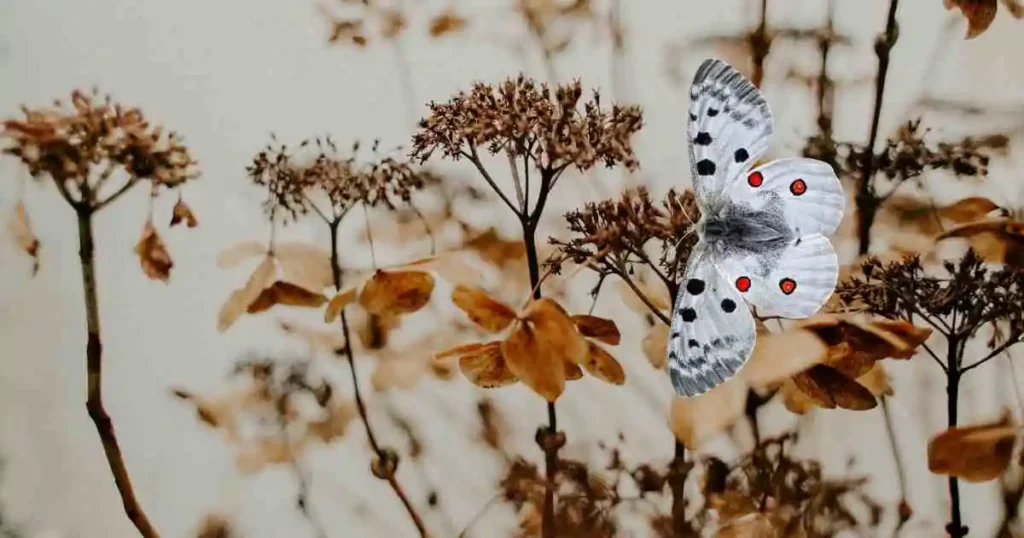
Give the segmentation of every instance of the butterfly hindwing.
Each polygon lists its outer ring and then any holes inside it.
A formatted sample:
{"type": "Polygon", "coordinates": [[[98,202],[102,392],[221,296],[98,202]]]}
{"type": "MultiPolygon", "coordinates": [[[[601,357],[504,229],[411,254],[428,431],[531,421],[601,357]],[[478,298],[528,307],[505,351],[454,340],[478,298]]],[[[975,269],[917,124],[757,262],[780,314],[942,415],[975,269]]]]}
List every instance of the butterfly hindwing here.
{"type": "Polygon", "coordinates": [[[786,158],[773,161],[749,171],[744,179],[731,185],[727,193],[732,202],[745,203],[757,210],[776,200],[781,201],[786,220],[796,237],[818,233],[828,236],[835,232],[843,215],[845,204],[845,196],[838,178],[832,168],[825,162],[807,158],[786,158]]]}
{"type": "Polygon", "coordinates": [[[727,259],[721,264],[722,272],[733,288],[758,309],[758,314],[764,316],[779,316],[789,318],[802,318],[811,316],[819,310],[832,295],[838,278],[838,263],[837,256],[829,240],[821,234],[814,234],[796,239],[774,256],[768,257],[754,255],[727,259]]]}
{"type": "Polygon", "coordinates": [[[691,257],[675,303],[668,349],[668,368],[672,384],[679,395],[690,397],[704,393],[734,376],[747,360],[752,352],[756,335],[754,322],[748,307],[739,293],[719,272],[712,256],[706,256],[696,250],[691,257]]]}
{"type": "Polygon", "coordinates": [[[765,152],[773,127],[771,112],[768,104],[758,89],[727,63],[716,59],[708,59],[697,70],[690,89],[690,99],[688,138],[694,189],[698,201],[704,209],[712,206],[715,200],[765,152]]]}

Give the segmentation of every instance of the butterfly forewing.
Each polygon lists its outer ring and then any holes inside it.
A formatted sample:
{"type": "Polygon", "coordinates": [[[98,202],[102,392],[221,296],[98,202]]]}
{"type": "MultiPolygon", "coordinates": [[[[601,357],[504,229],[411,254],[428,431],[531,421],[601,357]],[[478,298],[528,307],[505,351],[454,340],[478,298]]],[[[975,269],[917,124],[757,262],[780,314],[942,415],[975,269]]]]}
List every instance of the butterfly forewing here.
{"type": "Polygon", "coordinates": [[[725,196],[731,203],[744,204],[755,210],[761,210],[770,205],[779,205],[783,215],[792,231],[794,238],[819,233],[826,236],[833,234],[837,228],[844,213],[845,199],[841,184],[831,166],[822,161],[806,158],[785,158],[772,161],[749,171],[743,180],[731,184],[725,196]]]}
{"type": "Polygon", "coordinates": [[[669,340],[667,364],[671,381],[677,393],[689,397],[704,393],[734,376],[750,356],[755,341],[755,327],[752,315],[739,293],[719,272],[713,254],[695,250],[689,263],[675,303],[669,340]]]}
{"type": "Polygon", "coordinates": [[[704,210],[712,206],[727,187],[739,179],[743,174],[766,150],[773,126],[770,108],[758,89],[733,68],[721,60],[708,59],[698,69],[691,84],[688,137],[694,190],[698,200],[704,210]]]}

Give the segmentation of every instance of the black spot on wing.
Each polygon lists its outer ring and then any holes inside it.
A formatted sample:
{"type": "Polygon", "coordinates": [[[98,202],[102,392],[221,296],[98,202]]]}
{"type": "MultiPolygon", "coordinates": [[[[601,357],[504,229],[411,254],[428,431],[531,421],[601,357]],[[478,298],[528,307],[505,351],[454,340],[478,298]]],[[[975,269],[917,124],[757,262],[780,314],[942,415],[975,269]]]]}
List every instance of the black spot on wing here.
{"type": "Polygon", "coordinates": [[[697,145],[704,146],[709,146],[712,142],[712,138],[708,132],[704,132],[702,131],[695,137],[694,142],[697,145]]]}
{"type": "Polygon", "coordinates": [[[740,148],[735,151],[734,158],[737,163],[742,163],[746,161],[749,157],[748,151],[744,148],[740,148]]]}
{"type": "Polygon", "coordinates": [[[732,313],[736,308],[736,303],[732,300],[728,298],[722,299],[721,305],[721,309],[727,313],[732,313]]]}
{"type": "Polygon", "coordinates": [[[714,108],[708,108],[707,111],[707,115],[710,117],[714,117],[718,115],[719,114],[719,110],[714,108]]]}
{"type": "Polygon", "coordinates": [[[691,348],[699,348],[700,346],[699,342],[697,340],[693,339],[689,339],[688,342],[688,347],[691,348]]]}
{"type": "Polygon", "coordinates": [[[692,322],[696,320],[697,316],[696,311],[692,308],[687,307],[682,309],[681,313],[682,317],[685,322],[692,322]]]}
{"type": "Polygon", "coordinates": [[[714,162],[708,159],[703,159],[696,164],[697,173],[702,176],[707,176],[714,175],[717,167],[714,162]]]}
{"type": "Polygon", "coordinates": [[[700,295],[705,289],[705,285],[704,281],[696,278],[692,278],[687,281],[686,288],[687,292],[693,295],[700,295]]]}

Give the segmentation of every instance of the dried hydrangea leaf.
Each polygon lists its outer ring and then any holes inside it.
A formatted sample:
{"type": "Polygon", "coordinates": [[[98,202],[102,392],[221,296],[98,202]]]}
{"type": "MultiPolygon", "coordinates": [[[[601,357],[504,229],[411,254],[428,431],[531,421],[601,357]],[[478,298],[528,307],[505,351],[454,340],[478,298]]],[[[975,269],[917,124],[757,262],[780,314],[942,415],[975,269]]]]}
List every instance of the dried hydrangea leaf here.
{"type": "Polygon", "coordinates": [[[889,377],[880,363],[876,363],[868,372],[861,376],[856,378],[857,383],[868,389],[871,393],[877,397],[890,396],[894,394],[889,377]]]}
{"type": "Polygon", "coordinates": [[[663,324],[659,323],[650,328],[642,342],[642,349],[645,356],[655,369],[663,369],[667,361],[667,351],[669,332],[669,327],[663,324]]]}
{"type": "Polygon", "coordinates": [[[273,253],[280,262],[283,280],[293,283],[309,290],[319,292],[334,285],[330,253],[326,250],[316,246],[300,242],[282,242],[274,246],[273,253]]]}
{"type": "Polygon", "coordinates": [[[160,238],[152,222],[147,220],[140,239],[133,251],[139,256],[141,266],[145,274],[152,279],[168,282],[170,271],[173,266],[173,262],[165,245],[160,238]]]}
{"type": "Polygon", "coordinates": [[[430,300],[435,284],[434,277],[429,273],[418,271],[388,271],[378,270],[373,276],[363,287],[359,295],[358,301],[365,310],[373,314],[391,314],[395,315],[413,313],[423,308],[430,300]]]}
{"type": "Polygon", "coordinates": [[[515,383],[519,380],[510,370],[503,356],[501,341],[469,344],[436,354],[435,359],[443,358],[449,356],[458,356],[459,367],[464,376],[471,382],[483,388],[495,388],[515,383]]]}
{"type": "Polygon", "coordinates": [[[572,320],[563,308],[555,301],[547,297],[531,301],[523,313],[523,318],[532,324],[537,334],[537,338],[543,347],[548,348],[554,357],[576,363],[580,362],[585,356],[588,350],[587,342],[579,332],[572,320]]]}
{"type": "Polygon", "coordinates": [[[470,320],[489,332],[498,332],[507,328],[516,318],[516,312],[509,306],[491,297],[480,289],[457,285],[452,294],[452,300],[455,305],[468,315],[470,320]]]}
{"type": "Polygon", "coordinates": [[[625,382],[625,373],[620,363],[608,352],[599,345],[593,342],[588,341],[588,352],[580,364],[589,374],[602,380],[615,385],[623,385],[625,382]]]}
{"type": "Polygon", "coordinates": [[[268,310],[276,305],[317,308],[323,305],[328,300],[321,294],[312,292],[301,287],[284,281],[277,281],[262,290],[258,296],[249,304],[246,310],[250,315],[268,310]]]}
{"type": "Polygon", "coordinates": [[[23,202],[19,200],[15,207],[14,213],[10,218],[8,222],[8,229],[17,244],[18,248],[30,256],[33,260],[33,275],[38,272],[39,264],[39,250],[40,242],[33,230],[23,202]]]}
{"type": "Polygon", "coordinates": [[[808,395],[798,388],[793,380],[789,379],[782,384],[779,390],[781,394],[784,407],[789,411],[798,415],[803,415],[816,408],[815,402],[808,395]]]}
{"type": "Polygon", "coordinates": [[[952,9],[955,7],[959,8],[968,21],[968,29],[965,39],[972,39],[982,34],[989,28],[995,17],[997,10],[997,0],[944,0],[946,10],[952,9]]]}
{"type": "Polygon", "coordinates": [[[198,221],[190,207],[180,198],[176,203],[172,210],[172,217],[169,224],[172,227],[184,222],[188,228],[194,228],[198,225],[198,221]]]}
{"type": "Polygon", "coordinates": [[[585,337],[594,339],[606,344],[614,346],[618,345],[621,339],[621,335],[615,322],[609,319],[588,315],[574,315],[571,318],[579,332],[585,337]]]}
{"type": "Polygon", "coordinates": [[[877,401],[868,389],[862,386],[833,368],[823,364],[819,364],[793,377],[794,384],[803,392],[817,405],[824,408],[833,409],[837,407],[852,410],[868,410],[877,406],[877,401]]]}
{"type": "Polygon", "coordinates": [[[564,390],[566,371],[564,366],[565,358],[548,342],[542,339],[529,323],[519,322],[511,333],[501,344],[501,352],[511,372],[533,390],[550,402],[555,402],[564,390]]]}
{"type": "Polygon", "coordinates": [[[429,27],[429,33],[432,37],[436,38],[459,32],[467,26],[468,22],[465,18],[457,14],[452,7],[448,7],[438,15],[430,20],[429,27]]]}
{"type": "Polygon", "coordinates": [[[678,440],[692,451],[703,442],[718,434],[733,424],[743,416],[747,397],[747,387],[740,377],[734,377],[705,393],[692,398],[674,397],[671,408],[671,427],[678,440]]]}
{"type": "Polygon", "coordinates": [[[222,306],[218,314],[218,331],[225,332],[240,316],[246,312],[250,304],[256,300],[264,290],[274,282],[277,270],[275,259],[267,253],[253,272],[244,286],[234,291],[222,306]]]}
{"type": "Polygon", "coordinates": [[[974,426],[950,428],[933,437],[928,444],[928,465],[931,472],[960,478],[970,482],[983,482],[998,478],[1009,465],[1016,441],[1018,428],[1011,425],[1009,415],[1006,415],[998,422],[974,426]]]}
{"type": "Polygon", "coordinates": [[[337,319],[344,308],[356,300],[359,291],[353,287],[342,291],[334,296],[328,303],[324,313],[324,322],[330,323],[337,319]]]}
{"type": "Polygon", "coordinates": [[[583,371],[579,365],[566,361],[562,361],[565,368],[565,375],[567,381],[573,381],[581,379],[584,375],[583,371]]]}
{"type": "Polygon", "coordinates": [[[753,353],[747,364],[740,371],[740,375],[753,389],[764,389],[773,386],[823,361],[828,350],[823,340],[809,330],[795,329],[780,333],[771,333],[758,336],[753,353]]]}

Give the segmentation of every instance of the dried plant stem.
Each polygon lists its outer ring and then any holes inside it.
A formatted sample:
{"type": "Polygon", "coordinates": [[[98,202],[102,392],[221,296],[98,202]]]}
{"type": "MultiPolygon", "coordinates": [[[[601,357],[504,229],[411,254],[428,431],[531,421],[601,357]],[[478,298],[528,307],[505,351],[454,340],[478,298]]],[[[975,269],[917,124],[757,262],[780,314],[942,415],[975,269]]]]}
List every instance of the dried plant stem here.
{"type": "MultiPolygon", "coordinates": [[[[896,442],[895,430],[892,418],[892,414],[888,404],[888,396],[881,396],[881,408],[888,438],[893,457],[900,495],[900,503],[907,503],[908,493],[904,467],[899,449],[896,442]]],[[[907,522],[901,517],[897,525],[896,532],[907,522]]]]}
{"type": "MultiPolygon", "coordinates": [[[[354,395],[360,419],[363,424],[369,442],[380,467],[385,469],[382,473],[384,478],[389,484],[405,508],[418,531],[420,536],[424,538],[428,536],[427,530],[421,517],[411,503],[403,488],[395,475],[397,461],[394,468],[388,469],[387,460],[393,459],[378,443],[369,419],[365,404],[360,391],[352,344],[351,334],[345,310],[341,309],[340,316],[345,345],[344,350],[351,374],[354,395]]],[[[342,283],[342,277],[337,244],[338,236],[338,228],[342,219],[336,219],[330,223],[331,241],[331,261],[332,275],[335,287],[340,291],[342,283]]]]}
{"type": "Polygon", "coordinates": [[[87,398],[86,407],[99,436],[126,514],[142,536],[148,538],[157,538],[159,534],[150,522],[136,498],[111,419],[104,407],[102,396],[102,354],[97,287],[95,271],[94,237],[92,219],[95,210],[84,203],[76,206],[80,247],[79,252],[82,270],[87,330],[87,398]]]}
{"type": "Polygon", "coordinates": [[[764,62],[770,50],[771,44],[771,37],[768,32],[767,25],[767,8],[768,0],[761,0],[759,24],[757,28],[749,37],[754,69],[752,74],[751,81],[756,87],[761,88],[764,74],[764,62]]]}
{"type": "MultiPolygon", "coordinates": [[[[947,407],[948,427],[955,427],[957,422],[959,385],[962,373],[960,369],[959,358],[962,345],[958,339],[949,336],[947,340],[946,374],[947,378],[947,407]]],[[[968,534],[968,529],[962,523],[958,479],[952,475],[948,480],[949,487],[951,516],[950,522],[945,529],[951,538],[962,538],[968,534]]]]}
{"type": "Polygon", "coordinates": [[[880,118],[891,52],[898,38],[896,16],[899,0],[890,0],[885,32],[875,42],[875,52],[878,59],[878,68],[875,84],[874,104],[868,142],[866,146],[866,154],[863,160],[856,196],[859,243],[859,254],[863,255],[868,253],[870,249],[871,237],[870,233],[877,214],[879,202],[875,195],[872,182],[875,171],[873,154],[878,137],[880,118]]]}

